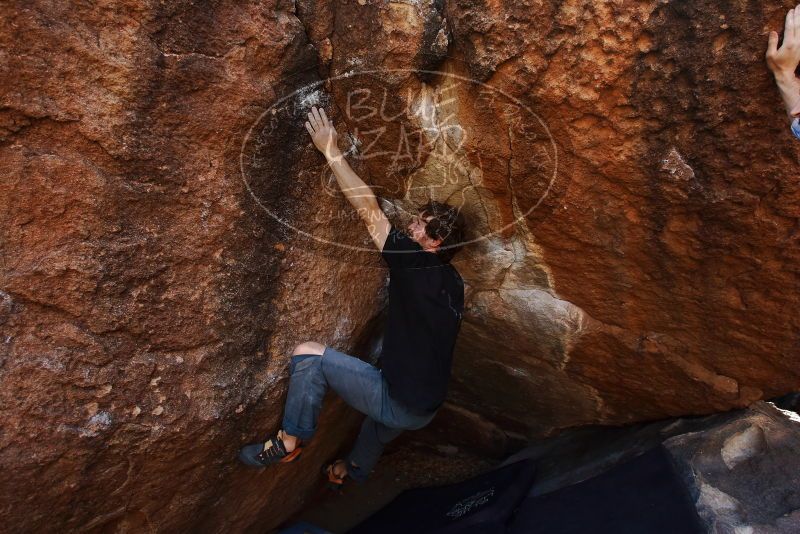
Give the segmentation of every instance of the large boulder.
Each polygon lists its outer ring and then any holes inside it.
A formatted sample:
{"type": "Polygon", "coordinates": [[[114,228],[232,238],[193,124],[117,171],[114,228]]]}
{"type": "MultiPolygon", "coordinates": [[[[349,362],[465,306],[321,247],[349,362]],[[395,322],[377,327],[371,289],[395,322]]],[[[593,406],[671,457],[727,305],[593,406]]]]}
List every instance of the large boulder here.
{"type": "MultiPolygon", "coordinates": [[[[345,209],[344,199],[322,194],[315,183],[298,180],[300,171],[325,165],[299,119],[283,126],[280,143],[266,159],[261,150],[247,153],[259,179],[246,181],[242,168],[243,143],[293,73],[302,73],[318,59],[290,2],[127,2],[92,3],[14,2],[2,6],[2,75],[1,134],[2,266],[0,273],[0,468],[0,516],[11,531],[188,531],[195,525],[239,531],[254,523],[271,524],[302,505],[305,490],[317,480],[317,464],[331,456],[359,422],[355,414],[334,403],[306,464],[262,476],[236,463],[237,448],[280,426],[289,357],[295,344],[312,339],[367,356],[385,278],[377,257],[340,247],[338,256],[311,253],[312,241],[286,229],[294,220],[313,220],[314,211],[335,204],[345,209]],[[283,224],[266,212],[255,199],[271,195],[284,200],[283,224]]],[[[362,234],[363,227],[347,219],[332,230],[342,236],[362,234]]]]}
{"type": "MultiPolygon", "coordinates": [[[[763,62],[766,30],[779,29],[786,6],[754,3],[696,2],[543,2],[499,7],[479,1],[447,2],[447,18],[454,21],[453,40],[472,75],[527,102],[549,128],[563,175],[555,175],[558,206],[539,206],[506,238],[490,238],[472,248],[479,260],[464,265],[472,288],[464,330],[459,342],[453,401],[464,407],[486,414],[529,437],[549,434],[560,428],[589,423],[616,423],[727,410],[797,389],[800,382],[798,319],[795,313],[800,285],[797,269],[800,190],[793,175],[798,146],[789,132],[773,82],[763,62]]],[[[483,182],[499,190],[505,183],[522,208],[535,204],[516,183],[538,167],[528,162],[530,145],[500,113],[470,123],[475,133],[465,147],[469,161],[500,159],[509,165],[483,174],[483,182]]],[[[460,99],[462,123],[484,111],[475,98],[460,99]]]]}
{"type": "Polygon", "coordinates": [[[332,113],[348,132],[349,153],[377,192],[418,203],[432,197],[462,206],[472,225],[466,249],[455,262],[468,282],[467,312],[458,345],[451,401],[529,439],[572,426],[593,423],[612,424],[732,409],[800,388],[798,320],[792,313],[800,287],[796,269],[800,191],[791,175],[797,152],[764,58],[766,29],[781,27],[784,7],[755,4],[628,2],[590,4],[545,2],[500,5],[470,0],[448,2],[307,4],[300,10],[313,41],[326,51],[321,62],[332,113]],[[333,12],[333,25],[312,16],[333,12]]]}

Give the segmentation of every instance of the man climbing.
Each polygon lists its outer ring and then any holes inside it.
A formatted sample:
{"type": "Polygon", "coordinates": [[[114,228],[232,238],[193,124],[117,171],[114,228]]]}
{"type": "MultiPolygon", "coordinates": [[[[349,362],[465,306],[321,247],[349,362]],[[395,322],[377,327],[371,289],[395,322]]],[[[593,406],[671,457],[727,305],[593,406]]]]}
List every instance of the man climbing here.
{"type": "Polygon", "coordinates": [[[337,133],[323,110],[313,107],[305,124],[316,147],[325,155],[342,191],[366,224],[370,235],[390,269],[388,313],[379,368],[328,346],[309,341],[296,346],[290,361],[290,381],[281,430],[263,442],[247,445],[240,450],[239,459],[246,464],[257,467],[296,460],[304,443],[314,435],[323,398],[329,387],[338,393],[346,403],[366,415],[354,446],[346,458],[337,460],[322,469],[331,484],[338,489],[347,475],[362,483],[377,462],[386,444],[407,429],[418,429],[427,425],[434,417],[444,400],[450,375],[453,351],[462,316],[464,293],[463,280],[450,261],[462,244],[465,218],[456,208],[432,200],[423,206],[407,227],[407,236],[388,221],[371,189],[353,171],[337,146],[337,133]]]}
{"type": "Polygon", "coordinates": [[[783,40],[782,45],[778,48],[779,36],[777,32],[771,31],[769,35],[768,49],[766,55],[767,63],[774,76],[783,100],[791,125],[791,130],[796,137],[800,139],[800,81],[796,74],[797,67],[800,62],[800,4],[796,8],[789,10],[786,16],[783,40]]]}

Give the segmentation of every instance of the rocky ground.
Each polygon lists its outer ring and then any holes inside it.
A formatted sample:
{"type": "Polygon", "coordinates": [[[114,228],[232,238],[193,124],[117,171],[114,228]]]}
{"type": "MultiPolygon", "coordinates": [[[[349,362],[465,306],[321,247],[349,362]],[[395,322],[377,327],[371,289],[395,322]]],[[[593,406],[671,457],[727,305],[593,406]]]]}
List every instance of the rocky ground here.
{"type": "Polygon", "coordinates": [[[292,521],[305,521],[335,533],[345,532],[384,506],[404,489],[441,485],[461,481],[486,471],[526,458],[536,459],[536,473],[530,496],[539,496],[587,480],[660,444],[666,448],[673,460],[676,475],[694,502],[699,517],[709,532],[756,532],[768,534],[795,534],[800,528],[800,494],[797,489],[800,460],[800,414],[779,408],[796,399],[795,395],[769,403],[757,403],[745,410],[735,410],[710,416],[668,419],[619,427],[589,426],[568,430],[555,437],[534,442],[501,462],[490,461],[453,446],[435,446],[422,435],[421,441],[410,434],[393,445],[367,482],[361,486],[351,485],[339,495],[320,493],[292,521]]]}

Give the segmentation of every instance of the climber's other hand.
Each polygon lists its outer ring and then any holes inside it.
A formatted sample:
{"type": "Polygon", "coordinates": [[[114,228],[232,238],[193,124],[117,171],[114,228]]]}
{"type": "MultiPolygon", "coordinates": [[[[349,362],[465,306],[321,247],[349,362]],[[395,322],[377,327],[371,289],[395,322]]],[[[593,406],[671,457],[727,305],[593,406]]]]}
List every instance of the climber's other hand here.
{"type": "Polygon", "coordinates": [[[777,76],[789,76],[794,77],[795,70],[800,62],[800,4],[796,8],[789,10],[786,16],[783,41],[779,49],[778,44],[779,38],[778,33],[774,31],[770,32],[767,52],[766,57],[767,63],[772,72],[777,76]]]}
{"type": "Polygon", "coordinates": [[[327,157],[335,156],[339,152],[338,145],[338,135],[332,124],[326,116],[324,109],[313,106],[308,114],[308,121],[305,122],[305,126],[312,138],[314,145],[327,157]]]}

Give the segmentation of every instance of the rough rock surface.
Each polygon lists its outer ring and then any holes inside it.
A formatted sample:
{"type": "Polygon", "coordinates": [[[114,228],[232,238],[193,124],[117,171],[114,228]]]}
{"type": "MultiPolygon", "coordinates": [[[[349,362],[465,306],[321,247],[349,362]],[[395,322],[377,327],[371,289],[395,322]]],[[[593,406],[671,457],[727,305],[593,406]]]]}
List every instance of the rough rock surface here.
{"type": "Polygon", "coordinates": [[[800,438],[800,416],[795,412],[783,411],[768,403],[759,402],[742,415],[724,424],[715,425],[701,432],[684,434],[668,439],[665,444],[682,468],[700,515],[711,532],[755,532],[767,534],[794,533],[800,531],[800,438]]]}
{"type": "MultiPolygon", "coordinates": [[[[3,201],[0,343],[0,467],[0,518],[13,531],[187,531],[202,526],[232,531],[274,522],[301,505],[304,489],[316,481],[318,464],[331,455],[359,420],[337,400],[324,415],[338,423],[322,427],[318,440],[298,467],[265,475],[241,468],[234,459],[239,446],[276,429],[280,422],[289,353],[298,342],[315,340],[367,355],[384,275],[375,256],[368,265],[344,249],[336,259],[309,252],[312,248],[264,213],[244,186],[239,157],[246,134],[291,74],[317,62],[290,2],[131,2],[98,3],[10,2],[2,7],[2,129],[0,197],[3,201]],[[273,491],[293,477],[295,491],[273,491]]],[[[299,122],[280,140],[285,146],[260,174],[281,173],[277,187],[288,208],[281,214],[289,220],[344,200],[316,193],[314,184],[297,181],[296,172],[323,163],[299,122]]]]}
{"type": "Polygon", "coordinates": [[[246,472],[231,461],[238,447],[279,425],[292,346],[309,338],[367,358],[375,355],[386,271],[308,139],[302,120],[310,105],[324,105],[336,122],[352,164],[381,196],[417,201],[429,196],[462,204],[472,223],[472,238],[457,264],[470,287],[451,391],[452,417],[506,434],[509,443],[588,423],[620,423],[675,415],[711,413],[800,389],[798,295],[800,189],[793,173],[798,157],[762,58],[766,29],[778,27],[787,5],[719,2],[543,1],[499,4],[470,0],[403,2],[352,1],[58,2],[6,2],[0,9],[0,148],[2,216],[0,287],[0,469],[0,518],[17,530],[239,530],[270,528],[299,508],[321,465],[350,437],[359,417],[336,400],[326,405],[318,438],[298,465],[267,473],[246,472]]]}

